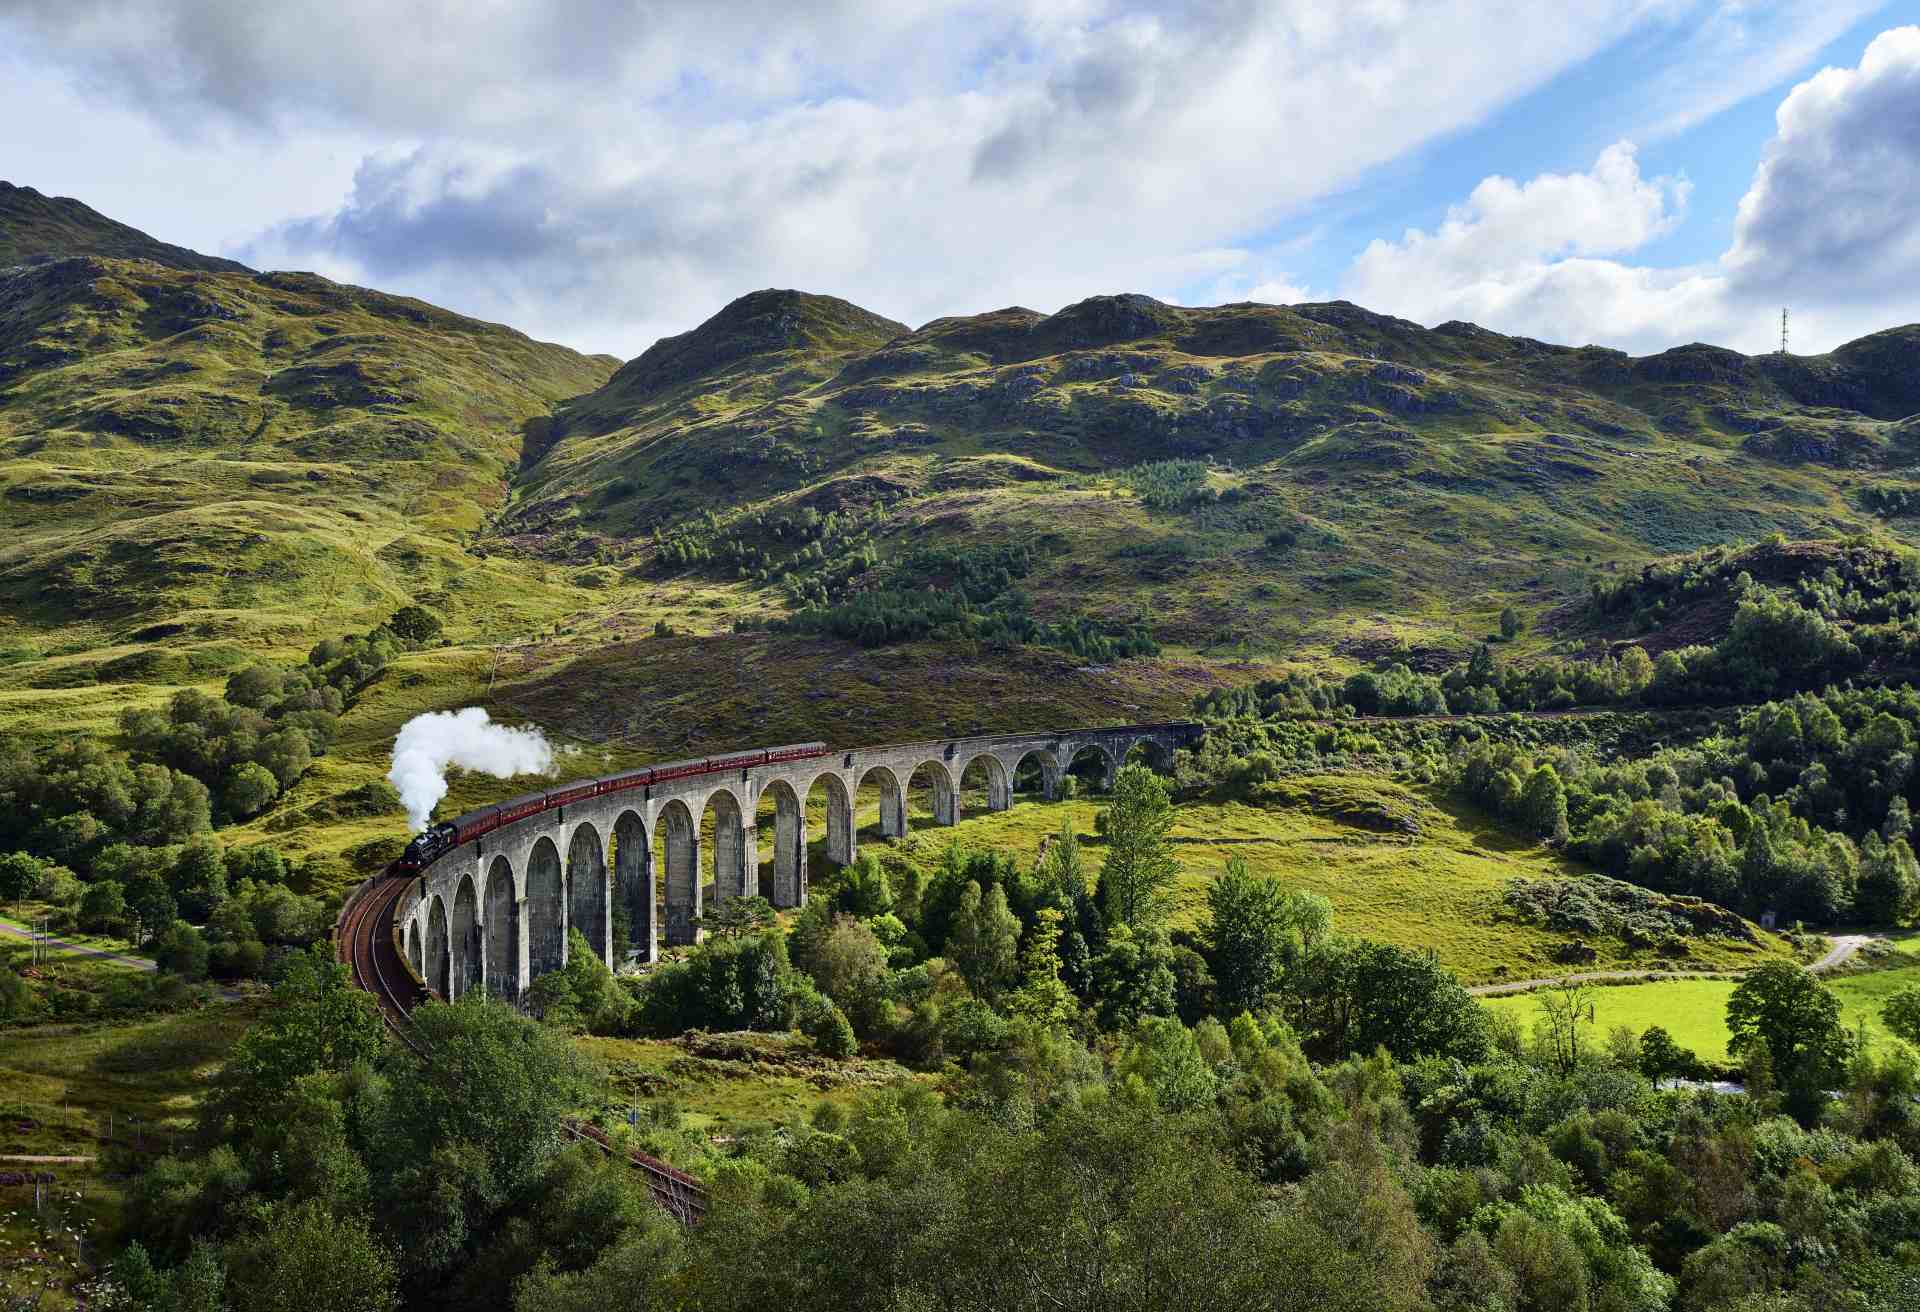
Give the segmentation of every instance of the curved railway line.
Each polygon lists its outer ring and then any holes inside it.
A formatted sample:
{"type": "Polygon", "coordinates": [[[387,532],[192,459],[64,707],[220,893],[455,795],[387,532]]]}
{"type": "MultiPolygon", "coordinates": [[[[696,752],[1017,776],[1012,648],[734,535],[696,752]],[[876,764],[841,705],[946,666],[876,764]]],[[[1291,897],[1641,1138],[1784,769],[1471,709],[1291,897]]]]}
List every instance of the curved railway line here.
{"type": "MultiPolygon", "coordinates": [[[[395,908],[413,880],[391,867],[357,887],[341,908],[334,930],[336,956],[349,967],[355,985],[373,995],[393,1036],[425,1060],[431,1055],[410,1027],[411,1010],[432,996],[406,965],[395,942],[395,908]]],[[[693,1224],[703,1217],[709,1204],[703,1187],[696,1178],[638,1150],[624,1152],[625,1159],[645,1176],[654,1200],[684,1224],[693,1224]]],[[[560,1130],[573,1141],[590,1142],[612,1155],[623,1152],[601,1128],[582,1121],[562,1121],[560,1130]]]]}

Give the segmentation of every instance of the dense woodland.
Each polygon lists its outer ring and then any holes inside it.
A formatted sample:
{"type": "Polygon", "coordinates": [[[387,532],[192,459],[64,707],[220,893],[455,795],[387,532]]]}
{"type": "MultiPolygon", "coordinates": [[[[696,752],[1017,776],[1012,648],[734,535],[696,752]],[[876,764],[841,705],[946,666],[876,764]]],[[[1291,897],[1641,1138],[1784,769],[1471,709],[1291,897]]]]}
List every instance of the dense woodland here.
{"type": "Polygon", "coordinates": [[[1075,614],[1047,624],[1033,616],[1031,598],[1019,586],[1046,547],[1041,546],[967,547],[922,547],[876,572],[879,581],[845,591],[829,601],[812,601],[774,626],[786,631],[828,634],[872,647],[926,639],[970,640],[1001,648],[1023,645],[1055,646],[1093,662],[1158,654],[1159,648],[1144,623],[1114,624],[1075,614]]]}
{"type": "Polygon", "coordinates": [[[1647,568],[1636,582],[1596,587],[1592,607],[1601,616],[1628,612],[1642,625],[1689,604],[1732,608],[1726,634],[1712,645],[1668,648],[1656,660],[1637,644],[1597,659],[1551,658],[1525,665],[1501,662],[1490,644],[1444,675],[1421,675],[1399,662],[1334,681],[1307,673],[1203,695],[1194,710],[1220,728],[1191,770],[1201,785],[1266,776],[1304,759],[1346,754],[1393,756],[1527,832],[1564,847],[1605,873],[1660,892],[1693,895],[1754,918],[1772,911],[1780,922],[1906,924],[1920,908],[1920,872],[1911,847],[1920,698],[1909,683],[1867,682],[1871,666],[1890,661],[1903,669],[1919,636],[1920,568],[1908,557],[1865,546],[1805,559],[1772,542],[1742,553],[1713,552],[1647,568]],[[1659,709],[1678,705],[1730,707],[1706,725],[1674,720],[1666,744],[1612,752],[1572,734],[1556,746],[1519,744],[1496,720],[1459,722],[1434,732],[1369,721],[1364,728],[1309,725],[1304,717],[1346,714],[1373,716],[1497,715],[1505,710],[1659,709]],[[1801,571],[1789,588],[1756,584],[1749,567],[1801,571]]]}
{"type": "Polygon", "coordinates": [[[1430,1309],[1464,1312],[1868,1310],[1920,1297],[1908,1259],[1920,1236],[1920,1061],[1899,1044],[1866,1053],[1840,1024],[1833,997],[1795,965],[1752,971],[1728,1008],[1745,1094],[1658,1085],[1701,1066],[1661,1031],[1593,1033],[1578,985],[1548,997],[1533,1031],[1494,1019],[1427,958],[1344,937],[1323,903],[1230,866],[1217,873],[1198,934],[1165,932],[1166,790],[1143,767],[1126,768],[1101,819],[1106,854],[1095,871],[1069,831],[1029,870],[992,854],[959,855],[922,886],[865,861],[815,897],[789,939],[754,904],[732,904],[685,960],[637,979],[615,978],[586,951],[536,987],[537,1021],[477,995],[417,1012],[414,1031],[432,1060],[385,1038],[371,1004],[319,950],[285,962],[269,1015],[242,1040],[202,1110],[198,1144],[141,1176],[114,1283],[131,1306],[182,1312],[233,1309],[846,1307],[1430,1309]],[[739,1031],[734,1042],[805,1043],[823,1055],[892,1052],[920,1071],[790,1121],[718,1142],[688,1128],[672,1101],[653,1101],[631,1128],[566,1033],[584,1027],[606,1032],[739,1031]],[[650,1202],[634,1171],[557,1133],[561,1114],[579,1110],[707,1182],[713,1210],[691,1233],[650,1202]]]}
{"type": "Polygon", "coordinates": [[[1771,911],[1781,923],[1897,925],[1912,921],[1920,888],[1912,847],[1913,750],[1920,733],[1920,693],[1903,688],[1830,688],[1709,720],[1705,731],[1685,720],[1654,720],[1671,731],[1666,745],[1627,752],[1583,739],[1584,723],[1570,720],[1559,742],[1527,742],[1499,720],[1411,726],[1367,725],[1364,732],[1288,720],[1228,719],[1189,772],[1189,787],[1208,787],[1216,777],[1243,788],[1305,761],[1364,759],[1392,761],[1612,875],[1661,892],[1696,896],[1754,918],[1771,911]]]}

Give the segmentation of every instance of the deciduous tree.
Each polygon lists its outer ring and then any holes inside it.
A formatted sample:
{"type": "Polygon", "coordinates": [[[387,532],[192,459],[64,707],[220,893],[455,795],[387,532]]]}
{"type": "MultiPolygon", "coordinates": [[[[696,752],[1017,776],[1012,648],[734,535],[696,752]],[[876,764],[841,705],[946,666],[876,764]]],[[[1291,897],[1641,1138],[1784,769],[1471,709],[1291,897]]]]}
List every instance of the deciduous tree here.
{"type": "Polygon", "coordinates": [[[1727,1004],[1728,1050],[1737,1056],[1756,1046],[1766,1048],[1774,1075],[1783,1088],[1829,1089],[1841,1078],[1853,1047],[1841,1020],[1839,1000],[1809,972],[1793,964],[1773,962],[1752,969],[1735,989],[1727,1004]]]}
{"type": "Polygon", "coordinates": [[[1201,929],[1222,1015],[1263,1011],[1281,984],[1290,936],[1284,891],[1274,881],[1252,875],[1242,857],[1235,855],[1208,887],[1208,918],[1201,929]]]}
{"type": "Polygon", "coordinates": [[[1174,814],[1164,781],[1144,765],[1123,766],[1116,778],[1105,824],[1108,851],[1100,873],[1098,900],[1108,927],[1124,925],[1137,931],[1154,929],[1165,919],[1168,897],[1180,871],[1169,838],[1174,814]]]}
{"type": "Polygon", "coordinates": [[[997,883],[983,895],[977,882],[970,881],[963,891],[947,947],[948,953],[974,993],[990,1003],[997,999],[1001,991],[1013,982],[1018,964],[1019,920],[1009,910],[1004,888],[997,883]]]}

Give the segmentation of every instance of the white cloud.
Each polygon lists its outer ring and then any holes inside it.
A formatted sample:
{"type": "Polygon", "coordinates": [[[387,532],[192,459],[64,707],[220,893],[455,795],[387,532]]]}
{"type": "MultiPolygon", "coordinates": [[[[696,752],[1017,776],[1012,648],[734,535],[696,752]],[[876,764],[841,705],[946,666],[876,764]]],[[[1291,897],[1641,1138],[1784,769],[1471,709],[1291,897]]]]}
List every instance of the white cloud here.
{"type": "Polygon", "coordinates": [[[1751,188],[1740,203],[1734,244],[1724,260],[1729,275],[1750,291],[1785,295],[1817,293],[1822,300],[1878,305],[1891,290],[1911,304],[1920,281],[1920,220],[1916,219],[1915,198],[1920,195],[1920,25],[1885,32],[1870,45],[1856,69],[1826,69],[1793,89],[1776,111],[1776,135],[1767,148],[1751,188]]]}
{"type": "Polygon", "coordinates": [[[1860,21],[1885,6],[1885,0],[1777,0],[1763,5],[1747,0],[1719,0],[1706,16],[1684,15],[1690,29],[1683,52],[1636,93],[1642,104],[1641,119],[1649,139],[1673,135],[1789,78],[1860,21]]]}
{"type": "Polygon", "coordinates": [[[1238,299],[1260,303],[1279,305],[1291,305],[1312,300],[1311,292],[1304,285],[1282,280],[1267,280],[1256,284],[1240,295],[1238,299]]]}
{"type": "Polygon", "coordinates": [[[1357,257],[1348,279],[1354,298],[1369,306],[1391,298],[1425,315],[1464,296],[1496,304],[1514,283],[1527,281],[1538,269],[1564,259],[1630,252],[1672,229],[1683,215],[1688,186],[1683,180],[1641,177],[1632,143],[1619,142],[1604,149],[1590,172],[1541,175],[1523,184],[1496,174],[1479,183],[1465,203],[1451,208],[1444,223],[1431,233],[1409,229],[1399,241],[1375,240],[1357,257]]]}
{"type": "MultiPolygon", "coordinates": [[[[1436,138],[1462,129],[1626,36],[1653,32],[1672,46],[1651,66],[1646,116],[1689,122],[1791,68],[1869,0],[1799,0],[1760,8],[1740,0],[1604,0],[1571,8],[1510,0],[1324,0],[1279,6],[1259,0],[815,0],[583,0],[559,10],[537,0],[337,0],[319,7],[232,0],[11,0],[1,8],[0,118],[29,123],[56,77],[84,147],[8,153],[38,186],[50,177],[109,212],[188,244],[403,291],[589,348],[635,354],[657,336],[683,330],[743,291],[772,284],[830,291],[907,321],[1021,303],[1045,310],[1098,291],[1215,288],[1221,299],[1304,299],[1286,246],[1244,249],[1254,234],[1436,138]],[[133,121],[134,162],[111,143],[133,121]]],[[[1370,247],[1351,278],[1356,299],[1422,317],[1470,316],[1547,335],[1647,343],[1713,320],[1733,282],[1810,238],[1785,199],[1759,205],[1726,269],[1661,273],[1620,263],[1683,213],[1684,182],[1643,178],[1624,144],[1583,173],[1486,182],[1438,229],[1370,247]]],[[[1826,112],[1809,97],[1806,128],[1783,129],[1774,193],[1794,185],[1793,161],[1814,155],[1826,112]]],[[[1890,220],[1864,169],[1854,210],[1859,242],[1890,220]]],[[[1857,103],[1866,66],[1830,94],[1857,103]]],[[[1877,129],[1887,151],[1910,118],[1877,129]]],[[[1833,125],[1826,149],[1862,125],[1833,125]]]]}
{"type": "Polygon", "coordinates": [[[302,219],[274,224],[239,254],[377,283],[594,348],[633,353],[754,286],[795,285],[835,292],[907,321],[1019,302],[1046,309],[1094,292],[1136,289],[1168,294],[1221,267],[1217,252],[1436,136],[1461,129],[1630,31],[1648,12],[1696,0],[1605,0],[1568,12],[1523,1],[1272,5],[1252,0],[1150,5],[1129,0],[1002,0],[906,6],[875,0],[820,5],[583,2],[557,23],[549,6],[513,0],[476,7],[445,0],[339,0],[321,9],[221,0],[186,7],[153,0],[17,0],[0,20],[0,41],[67,69],[105,102],[141,107],[189,146],[215,131],[280,139],[295,159],[313,131],[387,143],[364,152],[349,191],[302,219]]]}
{"type": "Polygon", "coordinates": [[[1920,285],[1920,227],[1913,218],[1912,196],[1920,195],[1920,26],[1884,32],[1870,45],[1857,69],[1826,69],[1793,89],[1777,111],[1777,131],[1739,208],[1733,245],[1714,265],[1666,270],[1597,256],[1629,255],[1673,226],[1685,201],[1683,182],[1642,178],[1629,145],[1609,146],[1589,173],[1541,176],[1525,184],[1490,177],[1432,233],[1410,230],[1399,241],[1371,243],[1349,269],[1342,291],[1369,307],[1429,322],[1461,317],[1503,331],[1568,342],[1591,341],[1645,352],[1699,338],[1757,352],[1776,342],[1778,306],[1797,303],[1795,347],[1813,352],[1916,317],[1912,288],[1920,285]]]}

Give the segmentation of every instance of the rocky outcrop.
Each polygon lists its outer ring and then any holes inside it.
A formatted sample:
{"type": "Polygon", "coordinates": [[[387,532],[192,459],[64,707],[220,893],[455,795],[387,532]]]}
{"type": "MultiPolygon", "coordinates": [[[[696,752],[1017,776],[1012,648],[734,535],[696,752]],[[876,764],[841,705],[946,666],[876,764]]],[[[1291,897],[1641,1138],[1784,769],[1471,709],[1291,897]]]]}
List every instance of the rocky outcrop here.
{"type": "Polygon", "coordinates": [[[1780,424],[1749,436],[1742,443],[1742,449],[1759,456],[1789,464],[1815,463],[1838,468],[1868,468],[1880,463],[1881,445],[1872,434],[1853,426],[1815,426],[1803,424],[1780,424]]]}

